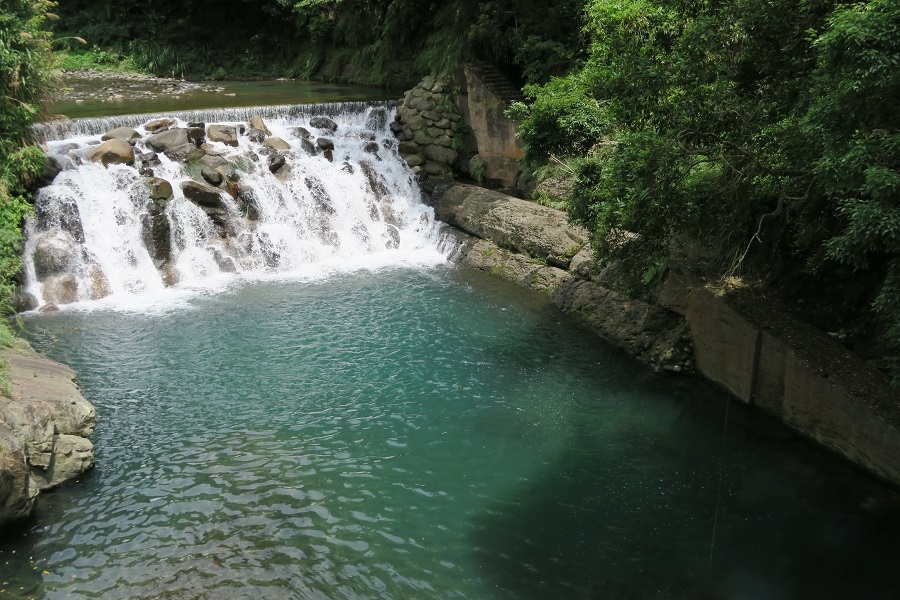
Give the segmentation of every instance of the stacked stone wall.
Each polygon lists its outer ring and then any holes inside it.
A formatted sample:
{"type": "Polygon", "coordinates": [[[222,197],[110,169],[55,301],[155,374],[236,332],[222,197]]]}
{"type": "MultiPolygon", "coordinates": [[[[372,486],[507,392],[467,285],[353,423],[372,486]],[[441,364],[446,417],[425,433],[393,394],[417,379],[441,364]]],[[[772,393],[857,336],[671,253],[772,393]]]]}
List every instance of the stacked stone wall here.
{"type": "Polygon", "coordinates": [[[398,151],[414,172],[424,179],[452,178],[453,166],[457,159],[462,117],[453,102],[453,92],[448,82],[425,76],[414,88],[410,89],[398,103],[396,120],[391,124],[391,129],[399,140],[398,151]]]}

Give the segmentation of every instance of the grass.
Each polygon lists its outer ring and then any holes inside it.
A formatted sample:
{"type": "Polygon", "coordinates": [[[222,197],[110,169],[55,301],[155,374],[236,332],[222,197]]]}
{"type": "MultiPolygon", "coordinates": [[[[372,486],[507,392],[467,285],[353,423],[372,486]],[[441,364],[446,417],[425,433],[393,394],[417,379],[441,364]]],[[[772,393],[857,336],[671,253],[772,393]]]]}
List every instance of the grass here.
{"type": "Polygon", "coordinates": [[[106,51],[94,49],[81,51],[59,51],[54,54],[56,61],[55,67],[62,70],[75,71],[93,71],[123,73],[130,73],[141,72],[132,58],[114,51],[106,51]]]}

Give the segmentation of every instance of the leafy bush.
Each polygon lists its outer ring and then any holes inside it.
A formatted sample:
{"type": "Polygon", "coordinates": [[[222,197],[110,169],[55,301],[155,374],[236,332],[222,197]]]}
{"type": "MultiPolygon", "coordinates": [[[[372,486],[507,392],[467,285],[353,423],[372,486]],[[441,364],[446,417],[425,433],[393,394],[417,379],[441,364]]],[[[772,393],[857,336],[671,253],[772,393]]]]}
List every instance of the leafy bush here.
{"type": "Polygon", "coordinates": [[[781,289],[790,298],[808,300],[807,316],[837,329],[851,323],[886,332],[887,341],[900,353],[900,2],[876,0],[849,5],[821,2],[733,0],[591,0],[586,7],[585,35],[590,41],[590,55],[579,70],[543,86],[529,88],[531,104],[513,107],[512,115],[523,119],[519,132],[530,164],[574,156],[578,176],[570,215],[592,231],[600,257],[624,260],[638,285],[667,262],[676,246],[687,239],[702,246],[718,274],[748,273],[781,289]]]}

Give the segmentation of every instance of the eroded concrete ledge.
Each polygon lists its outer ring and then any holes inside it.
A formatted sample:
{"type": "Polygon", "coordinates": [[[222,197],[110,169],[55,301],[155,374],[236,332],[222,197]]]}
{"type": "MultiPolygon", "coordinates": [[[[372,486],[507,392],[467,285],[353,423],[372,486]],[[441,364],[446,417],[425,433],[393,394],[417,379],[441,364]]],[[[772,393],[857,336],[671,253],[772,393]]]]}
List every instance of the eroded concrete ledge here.
{"type": "Polygon", "coordinates": [[[89,439],[96,422],[95,408],[80,394],[73,369],[37,354],[24,340],[18,340],[14,347],[0,351],[0,357],[9,363],[12,397],[0,396],[0,524],[29,516],[39,492],[55,487],[80,475],[95,464],[93,446],[89,439]]]}

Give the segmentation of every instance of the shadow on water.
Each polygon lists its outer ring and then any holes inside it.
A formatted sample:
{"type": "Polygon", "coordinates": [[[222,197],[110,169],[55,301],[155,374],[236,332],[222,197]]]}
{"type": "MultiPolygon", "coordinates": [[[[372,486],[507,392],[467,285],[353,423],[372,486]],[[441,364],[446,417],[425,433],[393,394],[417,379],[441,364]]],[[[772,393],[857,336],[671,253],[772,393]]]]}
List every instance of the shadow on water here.
{"type": "MultiPolygon", "coordinates": [[[[501,597],[528,599],[562,598],[645,599],[793,599],[895,598],[897,593],[896,557],[900,556],[900,495],[838,458],[805,441],[769,417],[696,380],[682,378],[677,382],[648,373],[643,366],[615,361],[619,372],[611,373],[599,364],[594,372],[578,374],[593,381],[598,397],[576,399],[570,406],[568,434],[561,451],[534,476],[500,498],[471,523],[472,561],[501,597]]],[[[559,328],[559,313],[547,311],[547,323],[535,323],[529,341],[554,351],[551,335],[559,328]]],[[[489,349],[494,353],[509,352],[513,363],[518,346],[489,349]]]]}

